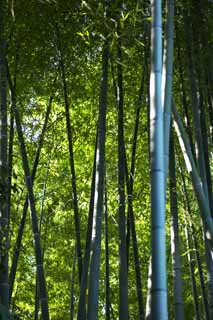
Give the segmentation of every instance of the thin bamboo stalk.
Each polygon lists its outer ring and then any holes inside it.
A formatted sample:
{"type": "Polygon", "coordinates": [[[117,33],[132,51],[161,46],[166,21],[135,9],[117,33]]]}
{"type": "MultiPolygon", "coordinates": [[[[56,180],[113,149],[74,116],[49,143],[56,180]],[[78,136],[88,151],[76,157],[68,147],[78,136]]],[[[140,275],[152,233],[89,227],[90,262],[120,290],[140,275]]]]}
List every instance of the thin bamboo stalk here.
{"type": "Polygon", "coordinates": [[[82,274],[80,290],[78,308],[78,312],[77,319],[80,320],[85,320],[86,318],[86,292],[88,279],[89,265],[90,261],[91,243],[92,238],[93,216],[94,208],[95,188],[96,166],[97,144],[97,133],[96,135],[95,150],[94,154],[92,176],[91,189],[90,200],[88,217],[87,228],[86,237],[86,241],[84,253],[83,266],[83,270],[82,274]]]}
{"type": "Polygon", "coordinates": [[[193,259],[192,253],[190,245],[190,240],[189,231],[187,225],[186,214],[184,218],[185,220],[185,224],[184,226],[186,239],[187,247],[187,254],[189,267],[191,279],[193,296],[194,308],[195,312],[195,316],[196,320],[200,320],[201,319],[200,315],[200,311],[198,299],[198,293],[195,275],[195,262],[193,259]]]}
{"type": "Polygon", "coordinates": [[[8,224],[8,131],[7,118],[8,114],[7,107],[7,89],[6,66],[6,43],[4,38],[5,26],[4,28],[5,1],[1,0],[0,3],[0,303],[7,308],[9,307],[9,295],[8,272],[8,251],[9,247],[8,224]]]}
{"type": "Polygon", "coordinates": [[[25,181],[28,193],[28,198],[30,207],[32,224],[32,228],[34,240],[35,248],[36,263],[37,271],[39,279],[39,286],[41,305],[42,314],[43,320],[49,320],[49,312],[47,294],[45,277],[43,265],[42,252],[41,248],[40,237],[38,227],[37,214],[35,204],[35,199],[33,190],[33,186],[32,179],[30,173],[28,158],[25,145],[19,113],[16,103],[16,97],[13,85],[8,71],[8,80],[10,88],[12,100],[12,106],[16,123],[16,126],[19,140],[20,148],[22,159],[23,168],[25,176],[25,181]]]}
{"type": "MultiPolygon", "coordinates": [[[[39,226],[39,230],[40,236],[42,240],[43,244],[42,249],[42,259],[44,260],[46,240],[46,232],[43,232],[44,236],[43,238],[42,236],[42,227],[44,219],[44,206],[46,195],[47,182],[49,173],[51,157],[51,152],[50,150],[48,157],[48,161],[45,175],[44,180],[42,196],[40,209],[39,226]]],[[[39,290],[38,275],[36,275],[36,279],[35,298],[35,303],[34,320],[38,320],[39,306],[40,299],[39,294],[39,290]]],[[[47,223],[48,222],[44,223],[47,224],[47,223]]]]}
{"type": "Polygon", "coordinates": [[[213,232],[213,224],[210,212],[208,203],[206,199],[205,194],[201,180],[197,171],[196,165],[195,165],[191,150],[184,127],[181,120],[174,103],[173,104],[173,111],[175,128],[184,157],[186,163],[187,169],[191,176],[193,185],[198,201],[205,230],[205,232],[207,239],[211,241],[211,246],[212,248],[213,232]]]}
{"type": "Polygon", "coordinates": [[[165,60],[163,68],[162,81],[163,95],[162,93],[163,99],[162,103],[164,115],[164,159],[165,181],[165,190],[166,188],[166,181],[168,173],[169,159],[169,148],[171,120],[171,110],[172,90],[173,68],[173,52],[174,42],[173,38],[174,28],[174,0],[167,0],[167,7],[168,15],[167,13],[166,34],[166,38],[164,52],[165,50],[165,60]]]}
{"type": "MultiPolygon", "coordinates": [[[[27,196],[24,203],[24,207],[23,207],[21,220],[19,225],[18,234],[16,240],[15,247],[12,260],[12,263],[9,276],[9,300],[11,301],[15,278],[18,262],[20,251],[22,240],[25,224],[25,222],[27,214],[28,204],[29,206],[28,200],[28,196],[27,196]]],[[[37,168],[39,163],[40,155],[44,140],[44,138],[47,128],[49,118],[51,110],[53,98],[51,94],[46,110],[44,123],[43,125],[41,134],[39,138],[38,146],[34,160],[31,176],[32,182],[33,184],[36,174],[37,168]]]]}
{"type": "Polygon", "coordinates": [[[90,271],[89,285],[88,308],[87,316],[88,320],[98,320],[98,307],[99,285],[100,261],[101,237],[101,230],[103,210],[104,181],[105,171],[105,148],[106,126],[107,99],[108,81],[108,72],[109,50],[109,45],[107,37],[107,34],[105,34],[105,40],[104,44],[102,62],[103,60],[102,78],[100,92],[99,109],[98,128],[97,149],[96,164],[95,201],[94,217],[93,221],[92,244],[92,253],[90,271]]]}
{"type": "Polygon", "coordinates": [[[66,121],[67,135],[69,150],[70,173],[71,174],[72,196],[73,207],[74,213],[75,231],[76,235],[77,257],[78,265],[79,280],[79,284],[81,283],[82,269],[82,252],[81,245],[80,226],[80,222],[78,206],[77,188],[76,179],[76,175],[74,159],[73,142],[72,131],[70,117],[69,103],[67,85],[66,81],[66,77],[65,64],[61,46],[61,40],[59,27],[56,25],[57,46],[58,46],[59,61],[62,81],[63,87],[64,101],[65,113],[66,121]]]}
{"type": "Polygon", "coordinates": [[[70,295],[70,320],[73,320],[74,318],[74,305],[75,299],[75,286],[76,266],[76,257],[77,253],[76,246],[75,246],[74,250],[72,266],[71,282],[70,295]]]}
{"type": "Polygon", "coordinates": [[[118,31],[119,37],[117,47],[117,56],[118,60],[117,71],[117,96],[118,118],[118,194],[119,198],[118,203],[119,232],[119,320],[128,320],[128,286],[127,263],[126,238],[126,228],[125,205],[125,145],[124,138],[123,115],[123,81],[122,58],[121,35],[118,25],[118,31]]]}
{"type": "Polygon", "coordinates": [[[173,279],[174,303],[174,312],[176,320],[183,320],[185,319],[183,299],[182,292],[182,281],[181,264],[179,244],[179,229],[178,208],[177,193],[176,170],[176,165],[174,149],[173,135],[171,132],[170,141],[170,156],[169,165],[170,187],[170,201],[171,223],[171,249],[172,257],[173,279]]]}
{"type": "Polygon", "coordinates": [[[111,307],[110,298],[110,273],[109,254],[109,238],[108,219],[108,203],[107,205],[108,200],[107,193],[107,188],[105,183],[105,309],[106,307],[105,318],[106,320],[110,320],[110,305],[111,307]]]}
{"type": "Polygon", "coordinates": [[[204,278],[203,270],[202,266],[199,252],[198,247],[198,245],[192,221],[192,212],[190,204],[190,202],[186,186],[186,184],[181,164],[179,159],[178,157],[179,163],[179,169],[181,177],[182,183],[182,191],[184,196],[186,209],[187,209],[188,215],[187,223],[189,226],[190,231],[192,238],[193,243],[195,250],[196,259],[199,273],[200,284],[202,295],[205,313],[206,320],[209,320],[209,307],[208,302],[207,295],[204,278]]]}

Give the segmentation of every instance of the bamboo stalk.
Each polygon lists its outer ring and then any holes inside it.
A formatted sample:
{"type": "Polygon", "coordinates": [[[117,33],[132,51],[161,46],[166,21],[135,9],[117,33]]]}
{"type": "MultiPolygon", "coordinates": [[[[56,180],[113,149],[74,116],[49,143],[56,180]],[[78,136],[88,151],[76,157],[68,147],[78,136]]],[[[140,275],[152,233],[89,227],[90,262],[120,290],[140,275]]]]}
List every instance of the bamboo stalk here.
{"type": "Polygon", "coordinates": [[[92,244],[92,253],[90,271],[89,285],[88,308],[87,316],[88,320],[98,320],[98,307],[99,285],[100,263],[101,235],[101,230],[103,210],[104,181],[105,169],[105,148],[106,126],[107,99],[108,81],[108,73],[109,51],[109,46],[108,42],[107,35],[105,35],[105,42],[104,42],[102,62],[103,64],[101,85],[100,92],[99,107],[98,130],[96,162],[96,174],[95,191],[96,189],[95,198],[95,205],[93,221],[92,244]]]}
{"type": "Polygon", "coordinates": [[[43,264],[42,253],[40,238],[38,227],[37,215],[35,203],[35,199],[33,189],[33,183],[31,178],[29,165],[27,153],[24,140],[19,112],[16,103],[16,97],[15,93],[10,76],[8,71],[8,80],[11,92],[12,100],[12,106],[16,123],[16,125],[19,141],[23,167],[24,172],[25,176],[25,181],[28,193],[28,197],[31,214],[32,226],[33,235],[34,239],[35,251],[36,263],[37,271],[39,279],[39,287],[41,304],[42,314],[43,320],[49,320],[49,313],[48,302],[45,277],[43,264]]]}
{"type": "Polygon", "coordinates": [[[212,248],[213,234],[213,222],[212,220],[208,203],[206,199],[205,194],[201,180],[197,171],[196,165],[195,165],[191,150],[183,124],[175,106],[174,102],[172,106],[173,111],[174,121],[176,131],[179,141],[184,157],[186,164],[187,169],[190,174],[192,178],[193,187],[197,197],[204,226],[207,239],[211,241],[211,246],[212,248]]]}
{"type": "Polygon", "coordinates": [[[164,154],[164,126],[163,111],[161,97],[162,60],[162,19],[161,0],[151,0],[152,20],[151,43],[151,65],[150,88],[150,146],[151,168],[151,202],[152,224],[152,303],[151,311],[153,320],[161,320],[168,319],[167,308],[167,291],[166,268],[166,257],[165,234],[165,198],[164,194],[165,186],[165,176],[163,156],[164,154]]]}

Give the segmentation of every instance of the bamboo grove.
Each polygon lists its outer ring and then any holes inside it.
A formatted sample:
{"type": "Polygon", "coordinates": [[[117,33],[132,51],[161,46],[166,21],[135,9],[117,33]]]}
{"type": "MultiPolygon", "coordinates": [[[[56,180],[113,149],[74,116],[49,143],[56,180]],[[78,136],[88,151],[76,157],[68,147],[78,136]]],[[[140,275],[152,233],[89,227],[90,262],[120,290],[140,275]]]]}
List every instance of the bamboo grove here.
{"type": "Polygon", "coordinates": [[[31,0],[0,0],[0,319],[69,320],[118,320],[213,319],[213,195],[212,191],[213,145],[213,2],[208,0],[95,1],[31,0]]]}

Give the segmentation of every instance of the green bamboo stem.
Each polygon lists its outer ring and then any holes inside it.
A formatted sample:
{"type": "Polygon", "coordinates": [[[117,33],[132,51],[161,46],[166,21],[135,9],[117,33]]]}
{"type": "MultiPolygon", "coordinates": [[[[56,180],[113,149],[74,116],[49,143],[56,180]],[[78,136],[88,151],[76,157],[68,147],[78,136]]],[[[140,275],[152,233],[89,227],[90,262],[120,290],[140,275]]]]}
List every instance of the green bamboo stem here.
{"type": "Polygon", "coordinates": [[[167,297],[166,262],[165,229],[165,176],[163,156],[164,154],[164,121],[161,97],[162,60],[162,19],[161,0],[151,0],[152,19],[151,42],[151,65],[150,88],[150,147],[151,169],[151,201],[152,223],[152,303],[151,311],[153,320],[164,320],[168,319],[167,308],[167,297]]]}
{"type": "Polygon", "coordinates": [[[150,320],[152,319],[151,316],[151,302],[152,296],[151,298],[152,281],[152,257],[150,256],[148,267],[148,274],[147,289],[146,306],[145,318],[146,320],[150,320]]]}
{"type": "Polygon", "coordinates": [[[108,81],[108,73],[109,51],[109,46],[108,42],[107,35],[105,35],[105,41],[103,51],[103,59],[102,57],[103,64],[101,86],[100,91],[99,108],[98,129],[96,161],[96,176],[95,191],[96,189],[95,198],[95,206],[93,220],[92,245],[92,253],[90,270],[89,285],[88,307],[87,318],[89,320],[98,320],[98,308],[99,286],[100,262],[101,238],[101,230],[103,210],[104,183],[105,169],[105,148],[106,126],[107,99],[108,81]]]}
{"type": "Polygon", "coordinates": [[[119,320],[128,320],[128,286],[127,263],[126,236],[126,228],[125,205],[125,146],[124,137],[123,114],[123,81],[122,58],[122,54],[121,39],[120,30],[118,30],[119,37],[118,41],[117,50],[118,65],[117,66],[117,90],[118,124],[118,192],[119,198],[118,203],[119,233],[119,320]]]}
{"type": "Polygon", "coordinates": [[[167,13],[166,34],[166,38],[164,52],[165,50],[165,60],[163,68],[162,78],[163,86],[162,84],[163,91],[162,95],[164,100],[162,101],[164,114],[164,159],[165,181],[165,191],[166,189],[166,181],[168,173],[169,159],[169,148],[170,134],[171,112],[172,89],[173,69],[173,52],[174,42],[173,38],[174,30],[174,0],[167,0],[167,7],[168,15],[167,13]]]}
{"type": "Polygon", "coordinates": [[[187,49],[188,64],[188,68],[190,88],[190,94],[192,110],[194,134],[195,138],[195,152],[198,172],[202,180],[204,190],[206,198],[209,204],[208,193],[207,181],[206,174],[206,170],[204,156],[203,143],[203,139],[201,131],[200,116],[200,110],[197,92],[196,76],[194,68],[194,63],[192,57],[192,51],[191,47],[192,41],[191,29],[188,25],[189,16],[184,15],[184,21],[185,29],[187,36],[185,40],[187,49]]]}
{"type": "MultiPolygon", "coordinates": [[[[11,302],[11,300],[13,289],[16,273],[18,262],[19,256],[24,230],[27,213],[29,203],[28,202],[28,196],[27,196],[24,203],[21,220],[19,225],[18,234],[16,240],[15,247],[12,259],[12,264],[10,269],[9,280],[9,299],[11,302]]],[[[51,110],[53,98],[53,96],[51,95],[48,103],[45,115],[44,123],[43,125],[41,134],[39,139],[38,146],[34,160],[31,176],[32,182],[33,183],[35,178],[37,169],[39,162],[41,152],[48,123],[51,110]]],[[[12,103],[16,103],[15,99],[12,103]]]]}
{"type": "Polygon", "coordinates": [[[59,60],[61,75],[63,87],[64,101],[65,112],[66,122],[67,136],[69,151],[70,175],[71,173],[72,196],[73,207],[74,213],[75,231],[76,235],[77,257],[78,265],[79,280],[79,284],[81,284],[82,270],[82,254],[81,243],[80,226],[80,222],[78,206],[77,188],[76,181],[76,175],[74,158],[73,143],[72,131],[70,118],[70,114],[67,85],[66,78],[65,64],[61,46],[61,42],[60,31],[57,25],[56,26],[57,44],[58,46],[59,60]]]}
{"type": "Polygon", "coordinates": [[[192,178],[193,187],[197,197],[204,226],[205,232],[207,238],[211,243],[212,248],[213,234],[213,224],[208,203],[204,192],[203,185],[196,168],[189,143],[183,124],[175,106],[174,102],[172,106],[173,111],[175,128],[178,138],[184,157],[187,169],[190,174],[192,178]]]}
{"type": "Polygon", "coordinates": [[[4,16],[5,12],[4,8],[6,4],[6,1],[2,0],[0,2],[0,304],[4,305],[7,309],[9,306],[9,294],[8,271],[8,251],[9,245],[8,224],[8,177],[8,143],[7,106],[7,89],[6,66],[6,45],[4,31],[5,33],[4,20],[4,16]]]}
{"type": "MultiPolygon", "coordinates": [[[[42,258],[44,262],[44,259],[46,245],[46,238],[47,232],[43,231],[44,237],[42,237],[42,227],[44,220],[44,205],[46,197],[47,180],[48,180],[50,166],[51,156],[51,150],[48,156],[48,161],[45,175],[44,179],[42,195],[41,203],[40,208],[39,227],[39,232],[43,243],[42,250],[42,258]]],[[[38,316],[39,310],[39,304],[40,300],[39,291],[38,274],[36,277],[35,300],[35,303],[34,320],[38,320],[39,314],[38,316]]],[[[47,225],[47,222],[45,222],[45,225],[47,225]]]]}
{"type": "Polygon", "coordinates": [[[85,320],[86,318],[86,294],[88,279],[89,267],[90,261],[91,245],[92,235],[93,219],[94,205],[95,189],[96,167],[97,144],[97,133],[96,136],[95,149],[93,163],[92,178],[90,192],[90,199],[88,217],[86,236],[86,241],[84,253],[83,266],[81,282],[79,297],[78,308],[77,320],[85,320]]]}
{"type": "Polygon", "coordinates": [[[31,178],[29,165],[27,153],[24,140],[19,112],[16,103],[16,97],[15,93],[10,76],[8,71],[8,80],[10,87],[12,99],[12,106],[16,123],[16,127],[19,141],[22,160],[23,168],[25,176],[25,181],[27,189],[28,195],[29,204],[31,213],[32,227],[35,249],[36,264],[39,281],[39,291],[41,303],[41,307],[43,320],[49,320],[49,313],[48,302],[45,277],[43,264],[42,253],[40,238],[38,227],[37,215],[35,203],[35,199],[33,189],[33,183],[31,178]]]}
{"type": "Polygon", "coordinates": [[[180,249],[179,228],[178,205],[177,193],[176,170],[176,165],[174,149],[173,135],[171,131],[170,142],[170,153],[169,166],[170,188],[170,201],[171,223],[171,228],[170,226],[171,234],[171,251],[172,257],[173,279],[174,303],[174,308],[175,320],[185,320],[184,308],[183,299],[182,291],[183,293],[182,284],[181,262],[180,253],[180,249]]]}
{"type": "Polygon", "coordinates": [[[105,315],[105,320],[110,320],[110,304],[111,306],[110,299],[110,273],[109,254],[109,237],[108,218],[108,202],[107,191],[106,182],[105,185],[105,199],[104,197],[105,203],[105,306],[106,310],[105,315]]]}
{"type": "Polygon", "coordinates": [[[200,255],[198,249],[198,243],[197,241],[193,223],[192,222],[192,212],[190,204],[190,202],[187,190],[186,183],[179,157],[178,160],[178,164],[181,178],[182,182],[182,192],[184,196],[185,204],[188,214],[187,225],[188,223],[191,234],[193,243],[195,249],[196,263],[197,261],[198,270],[199,274],[200,284],[202,295],[205,313],[205,316],[206,320],[209,320],[209,307],[208,302],[207,295],[204,278],[203,269],[202,267],[200,255]]]}
{"type": "Polygon", "coordinates": [[[70,296],[70,316],[69,320],[73,320],[74,319],[74,315],[75,297],[75,285],[76,269],[76,257],[77,253],[76,246],[75,244],[73,255],[72,269],[71,278],[70,296]]]}
{"type": "Polygon", "coordinates": [[[185,221],[184,226],[186,239],[187,251],[187,256],[188,260],[189,268],[191,279],[192,289],[194,306],[195,318],[196,320],[200,320],[201,319],[200,315],[200,311],[198,299],[198,293],[195,275],[195,263],[192,255],[190,243],[190,239],[189,230],[187,226],[187,222],[186,215],[185,213],[184,218],[185,221]]]}

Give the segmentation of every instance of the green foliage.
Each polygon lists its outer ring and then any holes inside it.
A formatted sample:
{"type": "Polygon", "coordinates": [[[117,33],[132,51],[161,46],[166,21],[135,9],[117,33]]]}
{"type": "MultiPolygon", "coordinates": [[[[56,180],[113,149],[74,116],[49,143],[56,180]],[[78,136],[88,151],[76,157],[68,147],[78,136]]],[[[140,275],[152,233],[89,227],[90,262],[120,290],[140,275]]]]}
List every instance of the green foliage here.
{"type": "MultiPolygon", "coordinates": [[[[81,240],[83,249],[85,244],[96,132],[101,74],[101,55],[104,38],[104,26],[109,32],[110,55],[106,148],[106,167],[109,221],[110,286],[112,319],[118,319],[118,269],[119,263],[117,159],[117,114],[114,83],[117,71],[116,48],[118,37],[117,31],[118,19],[120,20],[123,57],[124,117],[124,132],[127,162],[130,167],[136,111],[137,111],[142,69],[146,65],[145,83],[141,102],[141,112],[136,157],[136,169],[134,179],[133,204],[137,236],[144,297],[147,295],[147,283],[150,252],[150,187],[149,146],[149,83],[150,61],[149,53],[150,9],[149,1],[124,1],[121,13],[118,9],[120,1],[114,1],[111,7],[111,15],[103,25],[104,7],[103,2],[91,0],[87,1],[42,0],[22,1],[8,1],[5,8],[6,36],[8,43],[7,58],[12,78],[16,77],[17,104],[21,115],[25,140],[31,168],[33,163],[50,95],[53,95],[53,105],[36,176],[34,187],[43,251],[51,320],[69,319],[70,292],[73,251],[75,247],[75,231],[70,174],[62,82],[59,70],[59,54],[57,50],[55,29],[56,23],[60,31],[61,47],[64,58],[72,130],[81,233],[81,240]]],[[[20,319],[33,319],[36,281],[36,267],[30,213],[28,213],[11,303],[11,307],[20,319]]],[[[211,98],[212,94],[209,89],[212,67],[207,62],[211,52],[212,40],[209,35],[212,30],[211,9],[212,3],[203,0],[202,12],[204,24],[201,20],[195,12],[196,3],[192,1],[187,1],[195,35],[192,45],[195,64],[202,60],[202,89],[209,142],[213,131],[211,98]]],[[[186,65],[187,56],[183,23],[184,0],[177,3],[174,67],[173,95],[182,118],[187,118],[182,105],[184,84],[189,121],[188,129],[193,126],[190,102],[190,88],[186,65]],[[180,65],[183,69],[181,77],[180,65]]],[[[25,184],[17,135],[16,133],[13,148],[13,168],[9,235],[10,233],[9,264],[10,268],[26,193],[25,184]]],[[[187,249],[184,228],[184,214],[187,210],[179,169],[184,166],[180,148],[175,140],[177,158],[179,159],[177,172],[180,236],[180,247],[182,263],[185,312],[192,317],[193,300],[187,256],[187,252],[194,247],[187,249]]],[[[198,209],[189,174],[183,169],[192,210],[192,219],[194,223],[203,265],[205,267],[205,257],[198,209]]],[[[133,253],[131,244],[130,250],[128,282],[129,286],[129,319],[138,319],[138,310],[133,253]]],[[[166,227],[167,233],[168,291],[169,313],[173,318],[173,300],[172,271],[170,253],[170,222],[168,201],[166,227]]],[[[104,240],[102,236],[102,244],[99,311],[100,319],[104,319],[105,312],[104,251],[104,240]]],[[[76,274],[74,287],[75,311],[76,315],[79,293],[78,277],[76,274]]],[[[213,165],[212,145],[209,145],[210,169],[213,165]]],[[[206,271],[204,267],[205,282],[207,277],[206,271]]],[[[195,274],[199,286],[198,273],[195,274]]],[[[11,103],[8,97],[8,108],[11,103]]],[[[198,300],[202,306],[202,298],[198,300]]]]}

